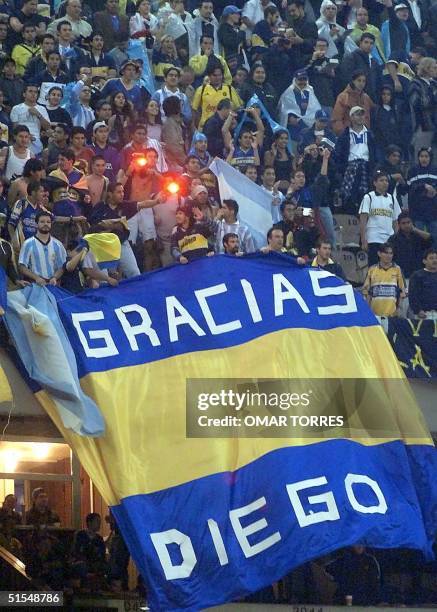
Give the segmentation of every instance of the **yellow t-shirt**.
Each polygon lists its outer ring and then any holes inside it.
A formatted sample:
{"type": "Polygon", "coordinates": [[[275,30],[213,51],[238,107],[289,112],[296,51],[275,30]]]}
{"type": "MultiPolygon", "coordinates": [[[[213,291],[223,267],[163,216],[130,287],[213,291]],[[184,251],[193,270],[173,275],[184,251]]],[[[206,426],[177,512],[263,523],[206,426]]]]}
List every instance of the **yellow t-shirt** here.
{"type": "Polygon", "coordinates": [[[365,281],[363,287],[363,294],[371,298],[370,306],[375,315],[380,316],[394,316],[396,309],[400,291],[405,290],[405,282],[400,267],[394,264],[387,269],[382,268],[379,264],[370,267],[365,281]]]}
{"type": "Polygon", "coordinates": [[[218,103],[223,99],[229,99],[234,110],[242,106],[242,102],[236,90],[231,85],[223,85],[219,90],[208,84],[198,87],[194,96],[192,107],[195,111],[201,110],[201,118],[199,124],[199,128],[203,127],[204,123],[215,113],[218,103]]]}

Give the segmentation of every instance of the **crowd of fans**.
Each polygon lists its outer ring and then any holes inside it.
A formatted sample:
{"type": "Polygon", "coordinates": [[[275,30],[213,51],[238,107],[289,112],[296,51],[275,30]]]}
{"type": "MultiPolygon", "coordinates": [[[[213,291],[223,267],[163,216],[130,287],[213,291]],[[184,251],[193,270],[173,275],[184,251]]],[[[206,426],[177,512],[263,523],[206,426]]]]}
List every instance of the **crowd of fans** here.
{"type": "Polygon", "coordinates": [[[0,7],[0,147],[2,236],[0,262],[11,282],[20,288],[30,282],[56,284],[75,292],[117,281],[175,262],[186,264],[196,258],[225,252],[236,256],[256,250],[251,232],[239,215],[238,198],[222,201],[210,163],[220,157],[271,195],[272,226],[262,252],[278,251],[298,257],[298,262],[319,265],[345,276],[333,259],[338,236],[333,213],[355,215],[360,222],[360,247],[367,255],[369,270],[362,289],[376,314],[434,318],[437,310],[437,168],[433,164],[437,110],[437,5],[425,0],[322,0],[238,0],[234,6],[215,1],[98,0],[88,4],[75,0],[45,3],[34,0],[4,0],[0,7]],[[122,244],[118,268],[102,269],[85,236],[100,233],[116,235],[122,244]]]}
{"type": "MultiPolygon", "coordinates": [[[[274,252],[295,257],[299,265],[319,266],[349,281],[335,257],[338,240],[334,212],[359,219],[360,249],[366,253],[369,268],[362,289],[376,315],[437,318],[437,167],[433,161],[437,148],[437,1],[425,0],[236,0],[231,6],[220,0],[88,0],[0,0],[0,263],[12,287],[21,288],[30,283],[58,285],[75,293],[104,284],[116,286],[120,280],[175,263],[188,266],[193,260],[222,253],[236,257],[256,251],[250,229],[239,216],[238,197],[222,200],[210,164],[218,156],[271,196],[272,223],[260,253],[274,252]],[[122,243],[118,267],[101,268],[86,236],[104,234],[122,243]]],[[[54,585],[64,585],[67,578],[85,586],[90,579],[126,586],[128,553],[112,517],[109,549],[99,534],[100,516],[88,515],[86,529],[76,534],[73,549],[60,551],[55,537],[38,530],[27,565],[30,572],[54,585]]],[[[331,567],[342,597],[351,595],[354,580],[359,602],[363,566],[369,575],[364,603],[378,599],[379,570],[366,551],[355,549],[331,567]]],[[[37,494],[25,523],[45,525],[58,523],[44,492],[37,494]]],[[[5,501],[0,518],[6,543],[24,554],[8,527],[21,522],[11,496],[5,501]]],[[[277,591],[267,596],[282,600],[277,591]]]]}
{"type": "Polygon", "coordinates": [[[85,528],[76,532],[73,537],[62,535],[53,528],[61,528],[60,518],[50,507],[49,497],[44,489],[40,487],[33,490],[31,507],[22,515],[16,510],[17,498],[13,493],[6,496],[0,509],[0,544],[24,562],[28,576],[41,585],[45,585],[57,590],[96,592],[128,590],[128,575],[129,553],[112,514],[107,515],[105,519],[109,526],[110,532],[105,541],[100,534],[101,524],[101,516],[94,512],[86,515],[85,528]]]}

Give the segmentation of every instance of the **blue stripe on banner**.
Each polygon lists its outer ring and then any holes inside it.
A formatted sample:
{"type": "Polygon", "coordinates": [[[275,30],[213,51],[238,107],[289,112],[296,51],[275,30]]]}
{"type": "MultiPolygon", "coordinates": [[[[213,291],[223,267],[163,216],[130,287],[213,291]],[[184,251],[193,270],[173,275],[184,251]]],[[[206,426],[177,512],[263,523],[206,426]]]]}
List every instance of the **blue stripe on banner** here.
{"type": "Polygon", "coordinates": [[[287,256],[273,254],[236,257],[222,255],[197,260],[186,266],[177,265],[125,281],[119,288],[103,288],[98,291],[91,290],[74,297],[57,288],[49,288],[57,297],[60,316],[76,355],[80,377],[90,372],[103,371],[155,361],[191,352],[235,346],[267,334],[290,328],[302,328],[324,330],[341,327],[368,326],[377,325],[376,319],[361,296],[339,279],[320,270],[297,265],[293,259],[287,256]]]}
{"type": "Polygon", "coordinates": [[[433,447],[419,446],[407,447],[398,441],[366,447],[352,441],[334,440],[303,447],[292,447],[275,450],[233,473],[216,474],[156,493],[125,498],[120,505],[112,508],[139,569],[147,580],[152,610],[197,610],[241,597],[271,584],[299,565],[339,548],[357,543],[378,548],[419,547],[429,558],[436,525],[437,505],[430,506],[429,500],[437,500],[437,452],[433,447]],[[428,535],[424,531],[422,519],[428,527],[428,535]]]}
{"type": "Polygon", "coordinates": [[[100,269],[105,270],[103,269],[108,269],[117,268],[120,262],[120,259],[116,259],[114,260],[98,262],[98,265],[100,269]]]}

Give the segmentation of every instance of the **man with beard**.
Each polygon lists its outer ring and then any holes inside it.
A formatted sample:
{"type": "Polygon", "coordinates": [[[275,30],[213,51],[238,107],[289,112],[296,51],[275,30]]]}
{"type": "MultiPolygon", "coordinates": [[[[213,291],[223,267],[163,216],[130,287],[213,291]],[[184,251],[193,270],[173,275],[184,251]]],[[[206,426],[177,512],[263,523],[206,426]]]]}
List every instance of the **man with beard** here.
{"type": "Polygon", "coordinates": [[[37,226],[37,230],[35,235],[24,242],[21,248],[19,258],[19,270],[23,277],[42,286],[47,284],[56,285],[63,273],[67,255],[64,247],[61,242],[51,236],[52,218],[51,214],[42,210],[37,213],[35,219],[37,226]]]}
{"type": "Polygon", "coordinates": [[[243,256],[243,252],[240,249],[239,242],[239,238],[237,234],[230,232],[225,235],[222,240],[225,254],[235,256],[243,256]]]}

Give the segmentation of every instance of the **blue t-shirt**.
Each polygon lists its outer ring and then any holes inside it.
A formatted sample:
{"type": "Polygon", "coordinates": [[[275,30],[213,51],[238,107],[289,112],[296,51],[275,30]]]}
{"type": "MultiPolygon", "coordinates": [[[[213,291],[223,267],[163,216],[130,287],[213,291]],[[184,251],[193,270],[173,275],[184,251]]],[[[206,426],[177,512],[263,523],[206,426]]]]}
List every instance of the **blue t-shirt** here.
{"type": "Polygon", "coordinates": [[[108,145],[103,149],[96,145],[92,145],[88,148],[92,151],[94,155],[99,155],[104,158],[106,163],[106,167],[104,175],[108,178],[110,183],[115,183],[116,181],[117,174],[120,168],[120,155],[117,149],[109,145],[108,145]]]}
{"type": "Polygon", "coordinates": [[[235,148],[231,162],[231,165],[238,168],[241,168],[246,166],[255,164],[255,149],[252,147],[247,151],[242,150],[238,145],[235,148]]]}
{"type": "Polygon", "coordinates": [[[144,109],[144,96],[141,87],[138,85],[134,85],[134,87],[129,90],[127,90],[120,78],[115,78],[108,81],[101,92],[101,97],[105,98],[113,94],[121,92],[125,95],[125,98],[131,102],[137,112],[142,112],[144,109]]]}
{"type": "Polygon", "coordinates": [[[16,229],[20,221],[21,222],[24,238],[27,239],[35,235],[37,228],[37,224],[35,219],[36,215],[40,209],[39,206],[35,207],[26,199],[21,199],[16,202],[13,208],[8,223],[16,229]]]}
{"type": "Polygon", "coordinates": [[[53,210],[53,214],[56,216],[70,217],[71,216],[83,216],[82,205],[77,201],[69,199],[64,200],[60,200],[54,204],[53,210]]]}

